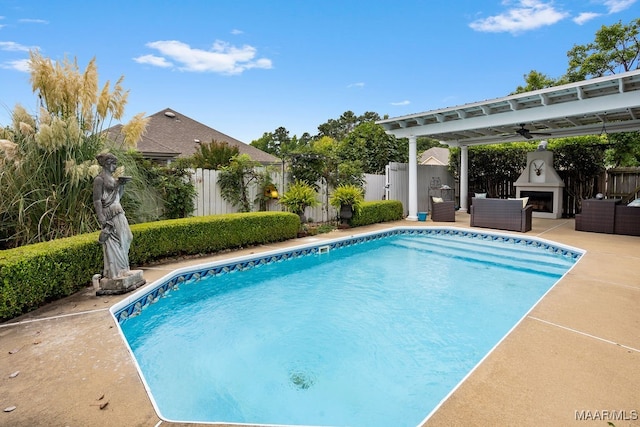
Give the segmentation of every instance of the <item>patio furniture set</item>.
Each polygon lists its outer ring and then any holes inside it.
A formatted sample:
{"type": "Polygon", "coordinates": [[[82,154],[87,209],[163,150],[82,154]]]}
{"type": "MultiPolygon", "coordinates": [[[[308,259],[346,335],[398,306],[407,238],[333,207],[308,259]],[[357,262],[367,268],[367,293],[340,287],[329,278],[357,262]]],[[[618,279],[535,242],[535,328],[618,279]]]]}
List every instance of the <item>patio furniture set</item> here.
{"type": "MultiPolygon", "coordinates": [[[[575,230],[580,231],[637,236],[640,236],[640,198],[625,206],[620,199],[587,199],[582,202],[582,212],[575,217],[575,230]]],[[[488,198],[473,197],[470,209],[470,226],[521,232],[531,231],[533,206],[527,203],[527,198],[510,199],[488,198]]],[[[436,222],[455,222],[455,201],[441,201],[436,198],[432,198],[431,219],[436,222]]]]}

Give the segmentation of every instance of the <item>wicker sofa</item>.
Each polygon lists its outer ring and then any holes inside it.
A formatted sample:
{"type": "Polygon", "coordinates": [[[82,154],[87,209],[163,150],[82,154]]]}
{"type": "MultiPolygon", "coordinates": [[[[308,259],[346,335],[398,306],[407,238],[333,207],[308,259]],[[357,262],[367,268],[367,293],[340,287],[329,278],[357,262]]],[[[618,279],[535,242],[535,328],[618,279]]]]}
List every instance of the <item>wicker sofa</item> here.
{"type": "Polygon", "coordinates": [[[511,199],[475,198],[474,196],[470,210],[470,225],[473,227],[480,227],[522,232],[530,231],[532,227],[532,214],[533,208],[530,204],[524,207],[521,199],[511,199]]]}
{"type": "Polygon", "coordinates": [[[588,199],[582,201],[582,209],[581,213],[576,215],[575,220],[575,230],[580,231],[640,236],[640,207],[635,207],[622,205],[620,199],[588,199]]]}

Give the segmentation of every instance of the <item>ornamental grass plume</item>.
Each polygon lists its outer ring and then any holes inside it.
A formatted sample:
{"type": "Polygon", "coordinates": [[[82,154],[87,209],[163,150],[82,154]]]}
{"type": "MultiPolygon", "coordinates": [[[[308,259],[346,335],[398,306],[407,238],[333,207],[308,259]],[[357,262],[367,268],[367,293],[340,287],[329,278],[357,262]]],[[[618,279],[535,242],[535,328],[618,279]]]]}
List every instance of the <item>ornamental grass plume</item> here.
{"type": "Polygon", "coordinates": [[[121,133],[124,137],[124,145],[129,148],[136,148],[138,142],[142,137],[146,131],[147,125],[149,121],[149,118],[144,118],[144,113],[139,113],[132,118],[129,122],[122,127],[121,133]]]}
{"type": "Polygon", "coordinates": [[[0,139],[0,168],[2,168],[5,163],[12,162],[16,161],[17,153],[17,144],[14,143],[6,139],[0,139]]]}

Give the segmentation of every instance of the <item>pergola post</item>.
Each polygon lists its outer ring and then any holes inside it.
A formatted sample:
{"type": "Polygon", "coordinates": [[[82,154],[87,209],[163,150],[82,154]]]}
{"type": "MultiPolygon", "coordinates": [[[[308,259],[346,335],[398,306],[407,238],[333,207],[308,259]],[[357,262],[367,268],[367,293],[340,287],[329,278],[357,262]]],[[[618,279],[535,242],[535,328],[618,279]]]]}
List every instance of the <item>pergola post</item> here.
{"type": "Polygon", "coordinates": [[[461,145],[460,174],[460,212],[467,212],[468,200],[468,145],[461,145]]]}
{"type": "Polygon", "coordinates": [[[408,213],[407,220],[416,221],[418,220],[417,213],[418,198],[417,189],[417,165],[418,161],[417,154],[417,136],[409,136],[409,162],[408,160],[409,171],[408,196],[409,194],[408,213]]]}

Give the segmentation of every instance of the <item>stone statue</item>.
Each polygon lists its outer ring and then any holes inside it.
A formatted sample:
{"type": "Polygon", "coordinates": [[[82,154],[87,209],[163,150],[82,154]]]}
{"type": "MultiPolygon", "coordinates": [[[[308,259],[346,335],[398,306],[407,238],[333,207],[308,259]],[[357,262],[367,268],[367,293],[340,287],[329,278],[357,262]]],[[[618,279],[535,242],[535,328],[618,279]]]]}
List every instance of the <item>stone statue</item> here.
{"type": "Polygon", "coordinates": [[[142,277],[142,270],[130,270],[129,263],[129,250],[133,237],[123,209],[120,203],[120,199],[124,191],[125,185],[132,177],[114,177],[113,174],[117,167],[117,157],[110,153],[101,153],[96,158],[102,170],[95,178],[93,184],[93,202],[101,228],[99,240],[103,248],[104,267],[97,291],[97,295],[125,293],[142,285],[146,282],[142,277]]]}

